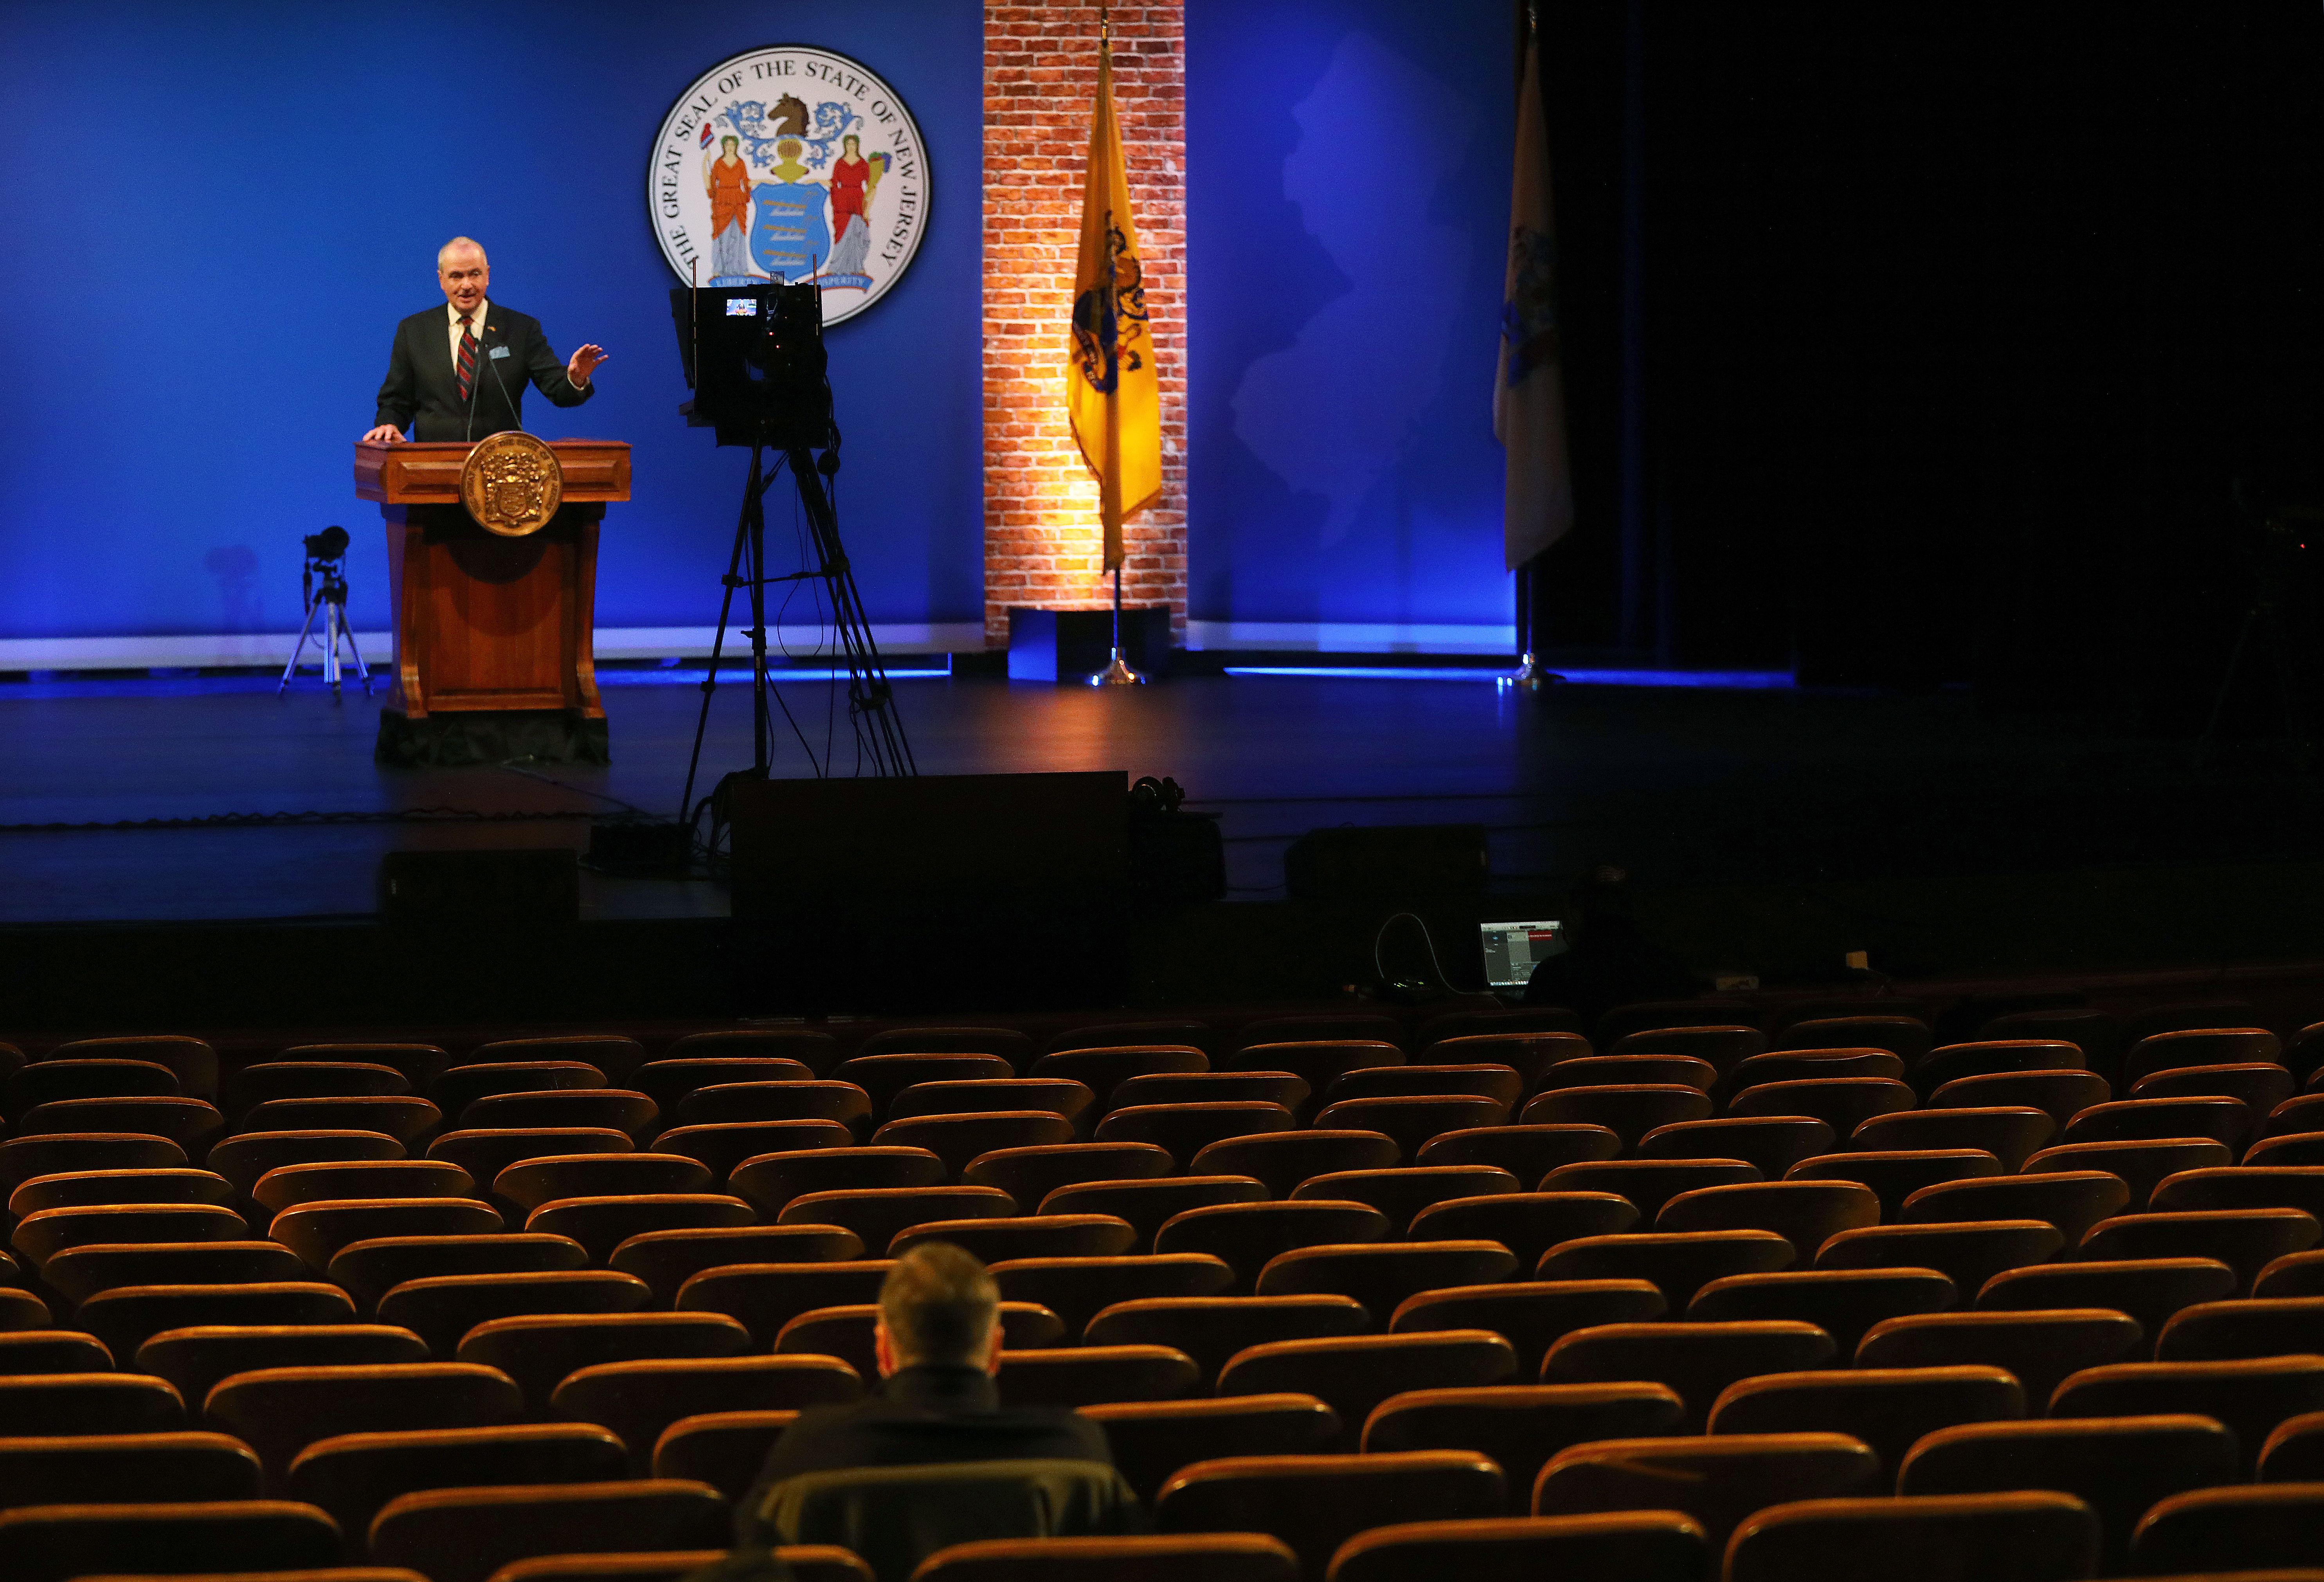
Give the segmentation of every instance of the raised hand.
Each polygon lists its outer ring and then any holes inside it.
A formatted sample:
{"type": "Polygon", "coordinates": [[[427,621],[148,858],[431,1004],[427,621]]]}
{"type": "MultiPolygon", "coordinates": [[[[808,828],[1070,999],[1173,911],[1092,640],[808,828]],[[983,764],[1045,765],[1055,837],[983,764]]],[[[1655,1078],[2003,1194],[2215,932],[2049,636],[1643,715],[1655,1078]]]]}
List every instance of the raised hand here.
{"type": "Polygon", "coordinates": [[[569,382],[577,388],[588,385],[595,368],[608,358],[603,347],[594,344],[586,344],[577,348],[568,362],[567,371],[569,382]]]}

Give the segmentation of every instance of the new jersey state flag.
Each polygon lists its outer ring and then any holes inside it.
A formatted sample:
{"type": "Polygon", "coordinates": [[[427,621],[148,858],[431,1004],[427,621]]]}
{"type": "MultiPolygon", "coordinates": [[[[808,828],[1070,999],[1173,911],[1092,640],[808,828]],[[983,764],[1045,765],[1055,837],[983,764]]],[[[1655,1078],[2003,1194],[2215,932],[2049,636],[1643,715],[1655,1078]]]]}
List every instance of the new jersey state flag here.
{"type": "Polygon", "coordinates": [[[1073,310],[1066,383],[1069,416],[1081,453],[1099,482],[1106,570],[1119,570],[1124,560],[1122,522],[1155,500],[1162,484],[1158,387],[1111,78],[1110,49],[1102,42],[1099,85],[1093,122],[1073,310]]]}
{"type": "Polygon", "coordinates": [[[1495,433],[1506,450],[1504,538],[1506,566],[1514,570],[1558,541],[1572,526],[1573,511],[1554,301],[1555,254],[1545,117],[1541,97],[1537,47],[1529,35],[1517,115],[1514,181],[1501,337],[1493,404],[1495,433]]]}

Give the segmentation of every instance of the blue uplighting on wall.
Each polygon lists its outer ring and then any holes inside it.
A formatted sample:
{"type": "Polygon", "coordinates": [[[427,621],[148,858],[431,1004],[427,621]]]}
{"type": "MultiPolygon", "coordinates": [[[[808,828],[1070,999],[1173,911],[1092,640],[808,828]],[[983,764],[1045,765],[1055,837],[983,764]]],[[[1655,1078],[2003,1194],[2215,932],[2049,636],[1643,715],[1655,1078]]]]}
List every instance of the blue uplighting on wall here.
{"type": "MultiPolygon", "coordinates": [[[[434,250],[457,232],[490,248],[493,300],[538,317],[559,354],[594,339],[612,352],[590,404],[561,412],[535,394],[525,417],[545,437],[614,437],[632,443],[634,503],[611,508],[602,539],[596,617],[601,627],[708,624],[715,617],[747,460],[677,414],[686,396],[666,292],[677,283],[650,235],[645,200],[649,146],[669,104],[706,67],[752,47],[798,37],[864,60],[904,96],[929,143],[934,196],[928,229],[910,273],[872,310],[831,332],[831,373],[847,445],[838,484],[844,531],[872,620],[982,620],[981,166],[982,6],[975,0],[863,0],[798,12],[566,0],[370,6],[349,0],[209,0],[204,4],[11,0],[0,56],[0,186],[17,206],[0,235],[0,347],[13,374],[0,387],[0,637],[289,632],[299,626],[299,539],[335,522],[355,533],[351,615],[364,631],[388,625],[389,597],[378,509],[353,498],[351,443],[368,427],[396,321],[435,302],[434,250]]],[[[770,504],[770,559],[791,554],[791,505],[770,504]]]]}
{"type": "Polygon", "coordinates": [[[1186,0],[1190,616],[1200,621],[1509,623],[1512,599],[1500,550],[1503,457],[1489,425],[1515,134],[1511,10],[1489,0],[1418,5],[1398,0],[1186,0]]]}

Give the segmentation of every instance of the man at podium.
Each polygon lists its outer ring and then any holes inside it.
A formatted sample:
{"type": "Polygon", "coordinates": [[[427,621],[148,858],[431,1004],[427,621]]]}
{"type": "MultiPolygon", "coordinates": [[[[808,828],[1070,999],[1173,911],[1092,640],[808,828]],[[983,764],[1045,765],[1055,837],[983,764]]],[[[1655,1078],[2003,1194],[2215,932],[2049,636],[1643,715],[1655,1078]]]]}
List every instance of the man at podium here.
{"type": "Polygon", "coordinates": [[[592,374],[607,356],[596,344],[583,345],[561,367],[536,319],[488,301],[489,264],[480,244],[462,236],[447,243],[438,254],[438,273],[447,307],[416,313],[398,324],[389,371],[378,394],[374,427],[362,437],[367,440],[395,443],[408,425],[418,441],[468,441],[521,428],[521,399],[527,380],[560,408],[580,405],[593,395],[592,374]]]}

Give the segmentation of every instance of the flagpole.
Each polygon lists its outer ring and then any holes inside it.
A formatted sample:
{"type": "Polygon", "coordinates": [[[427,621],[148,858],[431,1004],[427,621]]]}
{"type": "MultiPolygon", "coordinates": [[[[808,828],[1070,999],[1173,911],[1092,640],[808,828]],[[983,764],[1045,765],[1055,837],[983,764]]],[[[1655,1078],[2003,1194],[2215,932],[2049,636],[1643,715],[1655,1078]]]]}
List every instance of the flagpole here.
{"type": "MultiPolygon", "coordinates": [[[[1542,667],[1536,657],[1536,582],[1539,558],[1538,554],[1515,569],[1514,579],[1516,632],[1519,654],[1516,671],[1495,678],[1498,689],[1533,695],[1565,679],[1542,667]]],[[[1526,33],[1520,61],[1520,99],[1527,85],[1526,78],[1538,75],[1538,10],[1533,0],[1525,6],[1526,33]]]]}
{"type": "MultiPolygon", "coordinates": [[[[1122,597],[1120,563],[1111,566],[1111,634],[1110,663],[1104,670],[1087,678],[1089,685],[1099,687],[1143,685],[1147,677],[1129,666],[1123,655],[1121,634],[1122,597]]],[[[1106,476],[1100,480],[1102,541],[1111,535],[1107,532],[1109,509],[1108,494],[1119,490],[1118,434],[1116,423],[1110,418],[1107,426],[1108,468],[1106,476]]],[[[1111,62],[1110,54],[1111,34],[1110,14],[1105,0],[1100,0],[1101,45],[1101,92],[1110,96],[1111,62]]]]}

